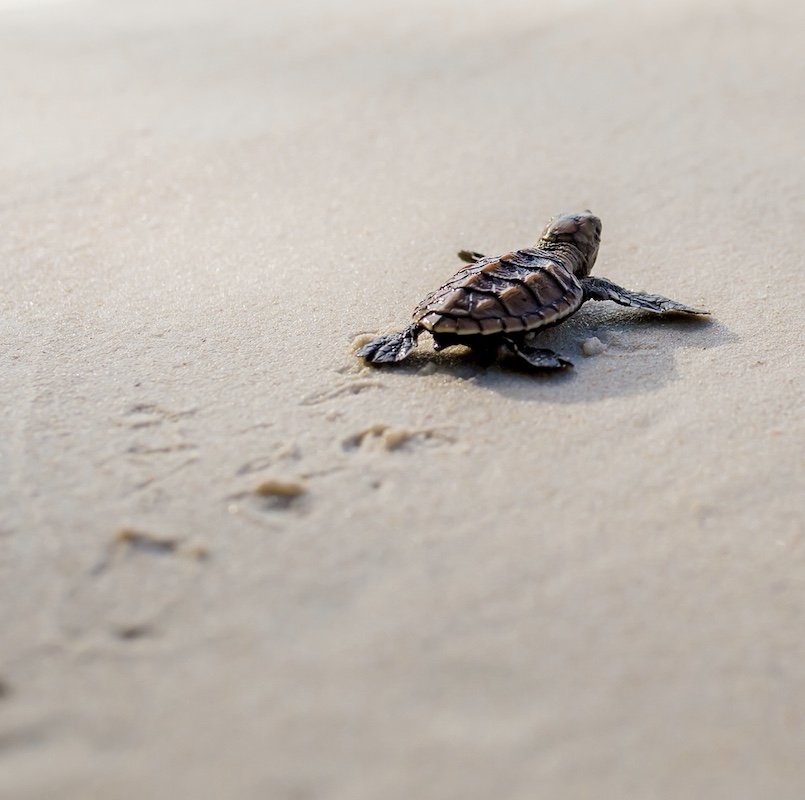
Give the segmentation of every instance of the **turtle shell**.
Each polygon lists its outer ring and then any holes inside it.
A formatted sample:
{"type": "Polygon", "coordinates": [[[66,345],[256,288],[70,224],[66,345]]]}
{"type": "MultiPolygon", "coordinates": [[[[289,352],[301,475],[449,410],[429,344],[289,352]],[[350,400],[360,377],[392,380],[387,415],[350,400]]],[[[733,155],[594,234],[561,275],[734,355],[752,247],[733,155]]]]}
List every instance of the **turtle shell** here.
{"type": "Polygon", "coordinates": [[[531,331],[554,325],[577,310],[583,302],[583,289],[572,271],[556,256],[537,249],[524,249],[499,257],[485,258],[460,270],[446,283],[423,300],[414,312],[414,321],[432,333],[474,336],[531,331]]]}

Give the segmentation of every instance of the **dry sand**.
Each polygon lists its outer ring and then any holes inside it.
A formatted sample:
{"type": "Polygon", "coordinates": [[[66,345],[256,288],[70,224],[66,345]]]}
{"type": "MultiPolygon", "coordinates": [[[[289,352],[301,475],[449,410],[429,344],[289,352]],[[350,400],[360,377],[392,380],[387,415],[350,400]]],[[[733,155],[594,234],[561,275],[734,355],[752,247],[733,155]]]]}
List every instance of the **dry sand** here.
{"type": "Polygon", "coordinates": [[[805,525],[803,301],[805,10],[798,0],[560,3],[506,2],[38,2],[2,0],[0,10],[0,792],[2,798],[253,798],[357,800],[515,798],[801,798],[805,791],[805,525]],[[549,214],[591,207],[605,222],[597,275],[713,310],[712,322],[654,318],[606,303],[586,308],[545,339],[577,365],[566,377],[531,375],[506,361],[485,369],[458,351],[434,354],[427,344],[400,369],[369,370],[351,355],[355,336],[405,325],[414,303],[458,268],[457,248],[501,252],[532,243],[549,214]]]}

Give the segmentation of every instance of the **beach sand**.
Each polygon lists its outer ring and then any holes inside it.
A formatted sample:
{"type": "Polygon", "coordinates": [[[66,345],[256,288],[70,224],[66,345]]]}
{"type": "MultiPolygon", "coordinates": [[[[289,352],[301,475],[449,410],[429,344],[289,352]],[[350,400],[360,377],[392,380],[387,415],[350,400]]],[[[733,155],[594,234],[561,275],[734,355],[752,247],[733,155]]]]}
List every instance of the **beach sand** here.
{"type": "Polygon", "coordinates": [[[801,798],[805,789],[805,463],[803,311],[805,8],[795,0],[531,3],[435,0],[408,2],[5,2],[0,9],[0,796],[11,798],[264,798],[356,800],[428,798],[801,798]],[[495,254],[533,244],[551,214],[588,208],[603,218],[603,242],[594,274],[713,311],[710,321],[652,316],[606,303],[590,304],[543,340],[576,363],[566,375],[533,374],[504,359],[486,368],[458,349],[434,354],[427,338],[407,364],[378,371],[353,356],[356,338],[405,326],[416,303],[458,269],[460,247],[495,254]]]}

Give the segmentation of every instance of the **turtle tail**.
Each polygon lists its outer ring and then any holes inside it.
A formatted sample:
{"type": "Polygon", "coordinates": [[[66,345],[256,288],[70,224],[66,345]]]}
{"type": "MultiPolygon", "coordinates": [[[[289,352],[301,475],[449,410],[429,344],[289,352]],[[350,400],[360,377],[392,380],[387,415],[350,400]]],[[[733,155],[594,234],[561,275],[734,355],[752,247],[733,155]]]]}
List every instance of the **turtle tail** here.
{"type": "Polygon", "coordinates": [[[356,355],[365,359],[371,363],[392,363],[404,360],[416,346],[420,328],[418,324],[414,323],[402,331],[391,335],[380,337],[370,342],[357,351],[356,355]]]}

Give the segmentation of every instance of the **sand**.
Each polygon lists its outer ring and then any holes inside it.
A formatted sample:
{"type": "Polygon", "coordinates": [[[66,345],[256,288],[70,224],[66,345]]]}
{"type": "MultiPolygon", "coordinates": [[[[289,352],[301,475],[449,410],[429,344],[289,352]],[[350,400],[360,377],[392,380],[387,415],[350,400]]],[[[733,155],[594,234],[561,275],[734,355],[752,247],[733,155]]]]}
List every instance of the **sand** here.
{"type": "Polygon", "coordinates": [[[356,800],[428,798],[801,798],[805,789],[805,472],[803,308],[805,10],[797,0],[531,3],[435,0],[408,2],[4,2],[0,13],[0,796],[11,798],[266,798],[356,800]],[[605,227],[596,275],[712,310],[712,321],[653,317],[606,303],[590,304],[544,341],[576,363],[566,376],[533,375],[506,360],[486,368],[458,350],[435,354],[427,342],[399,369],[371,370],[352,356],[355,338],[404,326],[415,303],[457,269],[460,247],[493,254],[532,244],[549,215],[588,207],[605,227]]]}

